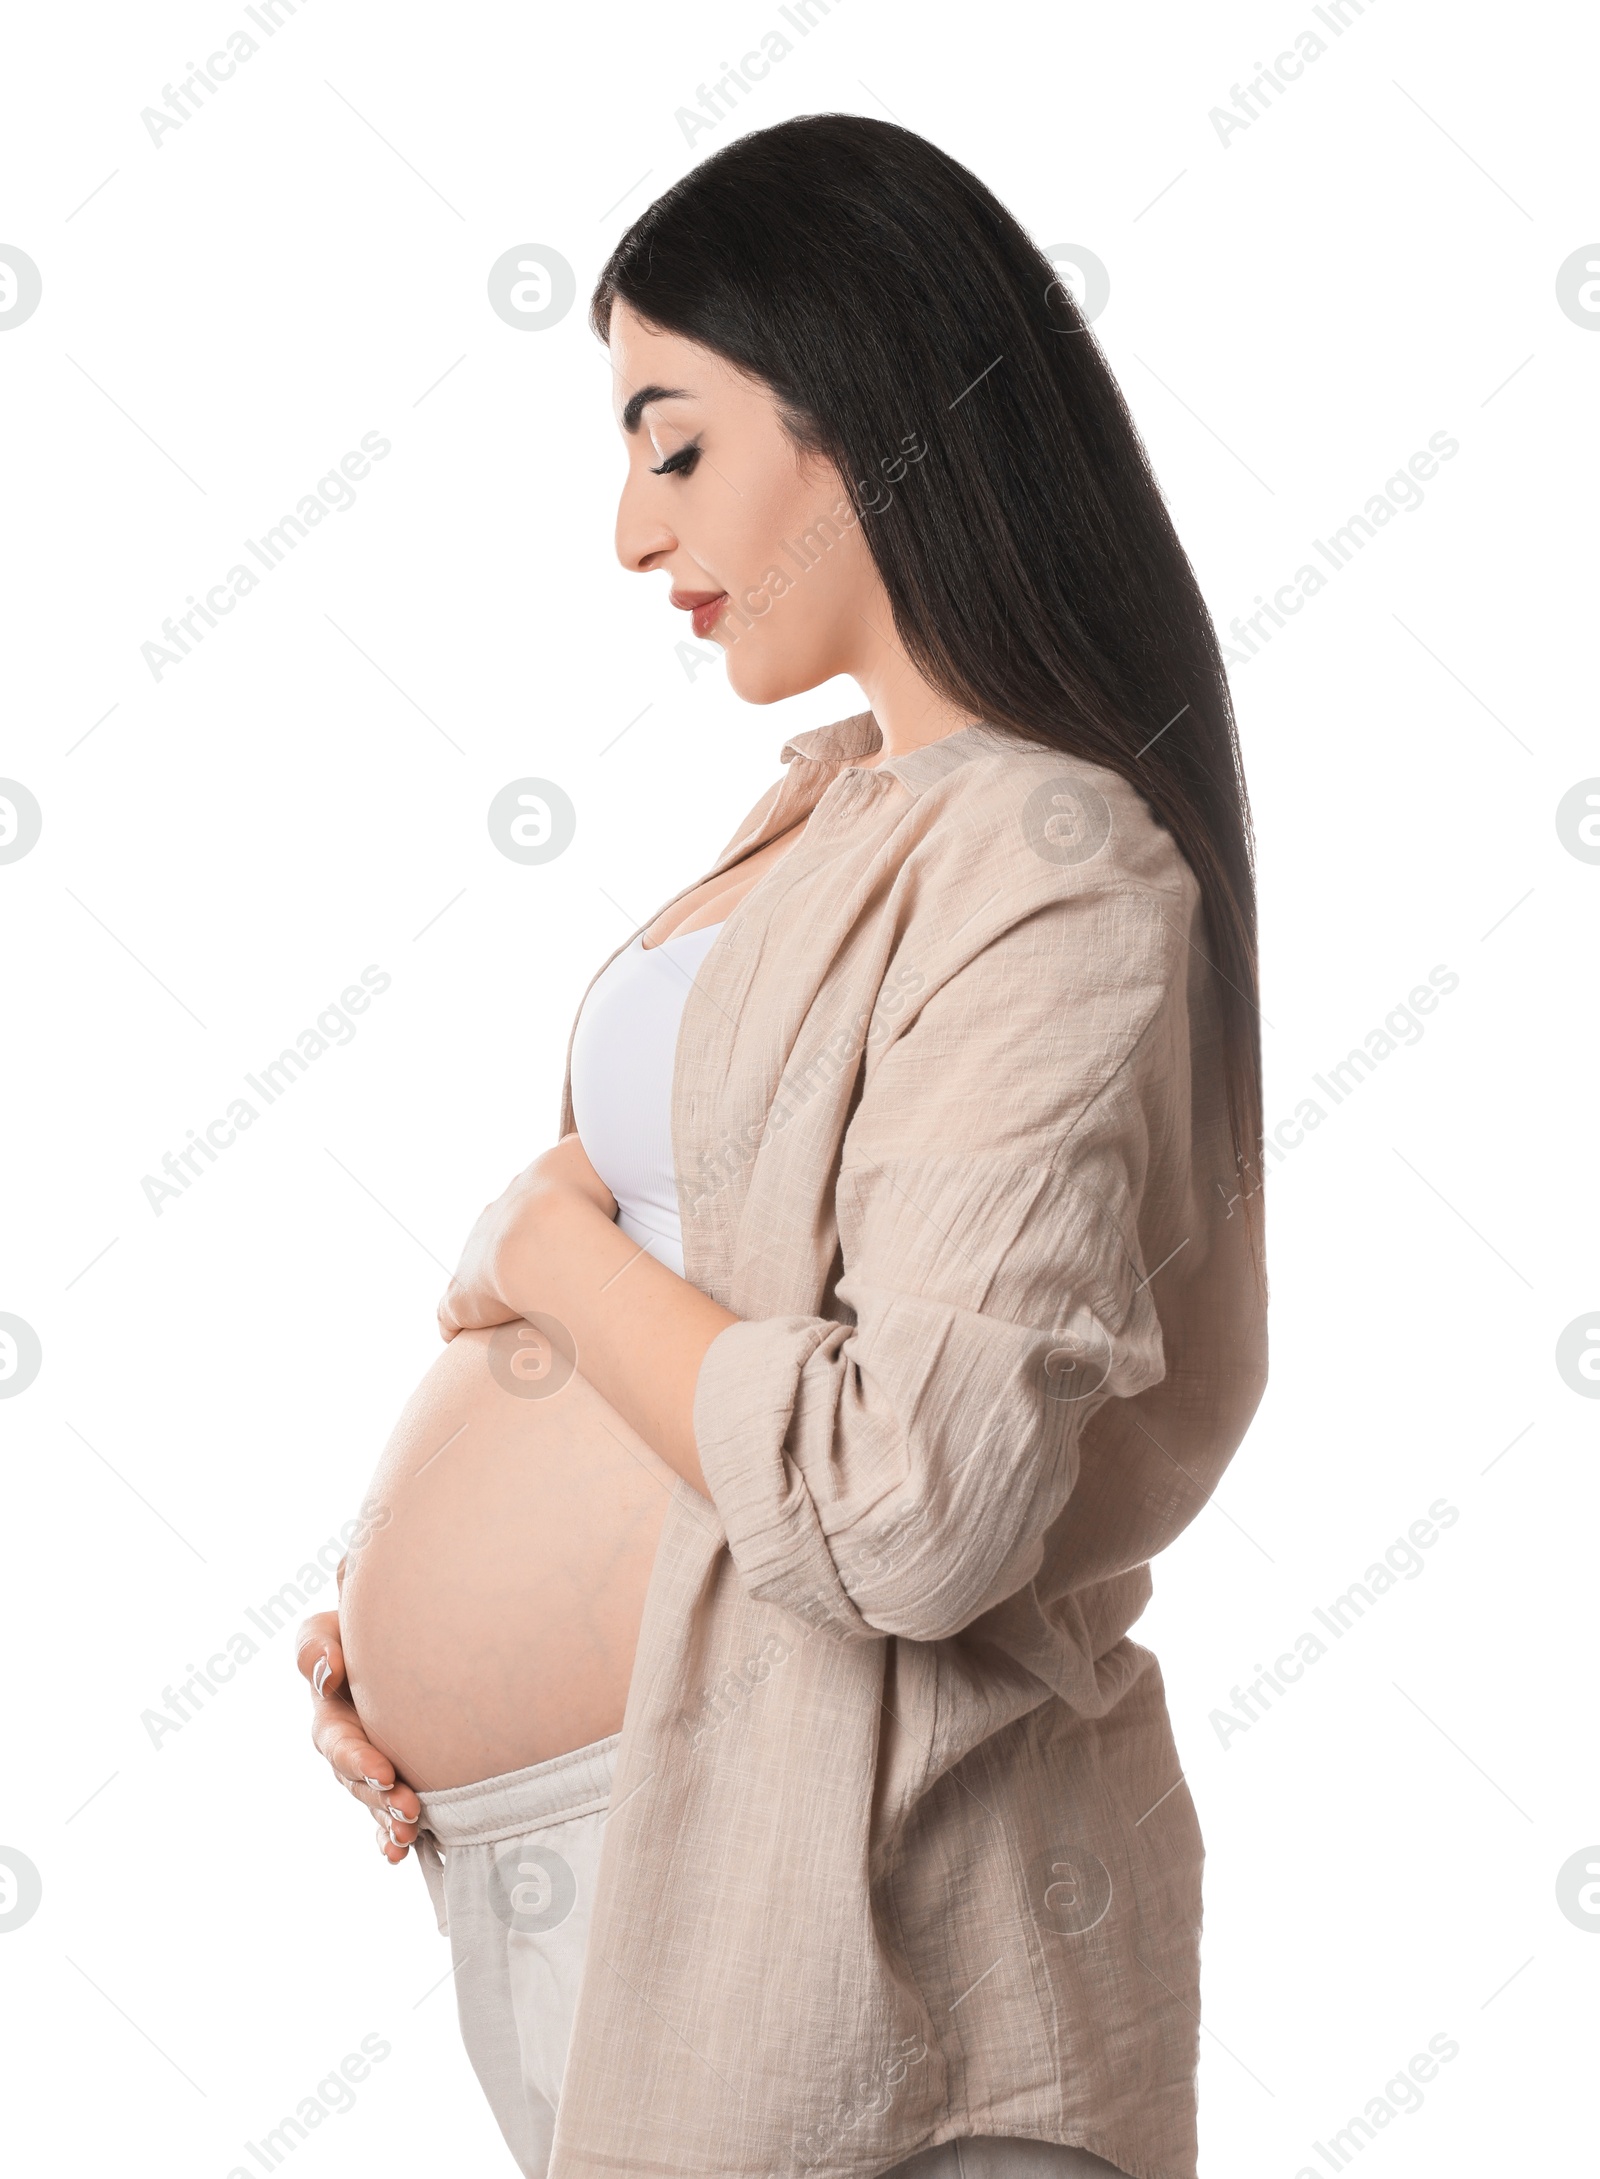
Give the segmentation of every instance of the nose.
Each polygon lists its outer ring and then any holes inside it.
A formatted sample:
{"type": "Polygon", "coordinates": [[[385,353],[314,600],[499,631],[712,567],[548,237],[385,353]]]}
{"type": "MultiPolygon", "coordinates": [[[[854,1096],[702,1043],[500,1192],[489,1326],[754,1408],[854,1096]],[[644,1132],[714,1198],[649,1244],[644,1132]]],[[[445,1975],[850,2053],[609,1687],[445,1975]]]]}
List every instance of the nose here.
{"type": "Polygon", "coordinates": [[[628,571],[644,573],[659,567],[679,547],[676,534],[662,516],[656,481],[645,472],[642,460],[632,461],[620,496],[615,533],[615,548],[619,561],[628,571]]]}

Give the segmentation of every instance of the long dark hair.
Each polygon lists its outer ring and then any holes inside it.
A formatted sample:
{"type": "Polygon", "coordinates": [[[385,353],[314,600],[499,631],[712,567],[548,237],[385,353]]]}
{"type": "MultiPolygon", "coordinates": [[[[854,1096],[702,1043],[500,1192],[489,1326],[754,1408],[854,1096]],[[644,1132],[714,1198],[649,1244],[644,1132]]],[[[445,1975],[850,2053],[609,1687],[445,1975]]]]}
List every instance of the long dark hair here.
{"type": "Polygon", "coordinates": [[[792,120],[733,141],[664,193],[626,232],[599,277],[589,319],[603,341],[618,298],[649,323],[707,347],[772,388],[793,438],[834,462],[857,510],[906,652],[933,687],[977,716],[1117,772],[1175,839],[1198,880],[1221,1008],[1227,1100],[1241,1198],[1259,1208],[1262,1108],[1253,840],[1231,699],[1214,629],[1127,407],[1101,350],[1052,264],[974,174],[914,132],[879,120],[830,113],[792,120]],[[916,427],[928,446],[917,481],[879,515],[881,467],[916,427]]]}

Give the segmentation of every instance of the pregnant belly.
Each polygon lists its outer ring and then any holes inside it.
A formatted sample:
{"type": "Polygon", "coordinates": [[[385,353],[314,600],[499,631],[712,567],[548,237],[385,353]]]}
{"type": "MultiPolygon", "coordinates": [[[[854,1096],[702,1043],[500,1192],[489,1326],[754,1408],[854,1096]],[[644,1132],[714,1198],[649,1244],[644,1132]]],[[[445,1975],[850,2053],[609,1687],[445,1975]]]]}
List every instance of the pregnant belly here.
{"type": "Polygon", "coordinates": [[[541,1385],[506,1368],[515,1333],[458,1334],[428,1371],[401,1416],[370,1486],[373,1531],[348,1560],[339,1611],[350,1692],[369,1738],[415,1788],[451,1787],[522,1768],[619,1730],[658,1536],[669,1504],[673,1473],[583,1378],[575,1373],[546,1396],[526,1396],[541,1385]]]}

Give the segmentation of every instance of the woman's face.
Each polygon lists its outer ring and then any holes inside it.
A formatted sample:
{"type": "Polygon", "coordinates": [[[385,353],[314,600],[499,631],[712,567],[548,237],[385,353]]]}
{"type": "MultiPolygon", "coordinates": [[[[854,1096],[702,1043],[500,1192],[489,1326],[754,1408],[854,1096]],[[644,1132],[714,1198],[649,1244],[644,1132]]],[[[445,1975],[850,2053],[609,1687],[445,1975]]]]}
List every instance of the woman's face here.
{"type": "Polygon", "coordinates": [[[809,689],[839,674],[854,673],[891,632],[887,599],[838,471],[822,457],[802,455],[782,426],[774,394],[711,351],[681,336],[654,329],[620,301],[612,312],[609,343],[615,386],[614,408],[625,437],[629,466],[617,516],[616,545],[623,566],[638,572],[663,571],[671,580],[671,603],[691,613],[694,636],[726,650],[728,682],[744,700],[767,704],[809,689]]]}

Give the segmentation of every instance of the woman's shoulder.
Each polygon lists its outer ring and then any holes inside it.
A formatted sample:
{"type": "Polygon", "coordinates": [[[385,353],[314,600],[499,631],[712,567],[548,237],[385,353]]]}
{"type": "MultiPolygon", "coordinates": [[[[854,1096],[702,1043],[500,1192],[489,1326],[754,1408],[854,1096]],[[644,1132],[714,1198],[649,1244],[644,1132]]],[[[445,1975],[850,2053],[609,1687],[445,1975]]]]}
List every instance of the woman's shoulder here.
{"type": "Polygon", "coordinates": [[[959,868],[964,891],[984,875],[1042,899],[1114,888],[1142,887],[1188,899],[1197,895],[1197,884],[1175,838],[1158,820],[1134,782],[1107,766],[1001,728],[973,727],[894,762],[894,770],[915,799],[908,817],[919,861],[959,868]]]}

